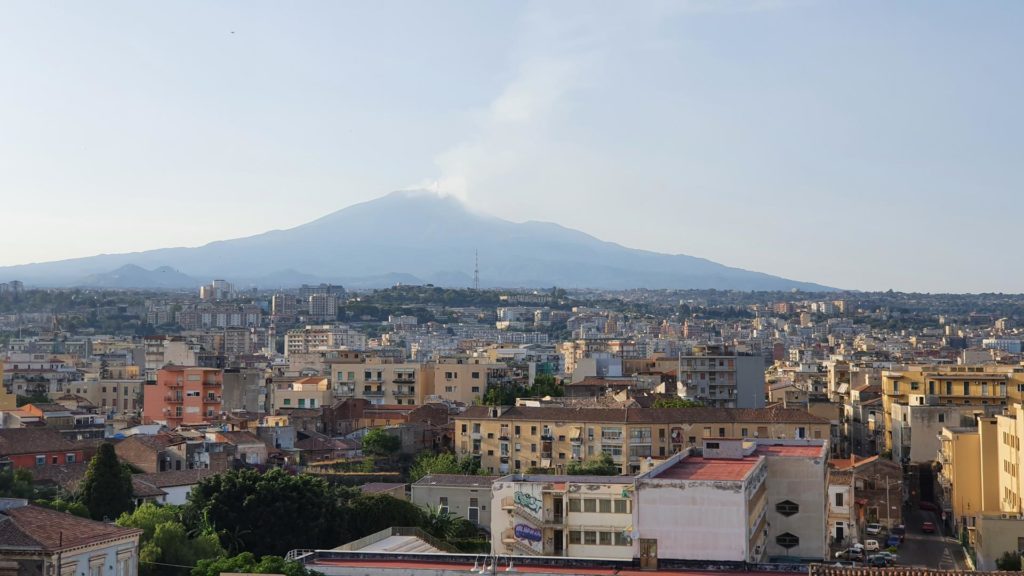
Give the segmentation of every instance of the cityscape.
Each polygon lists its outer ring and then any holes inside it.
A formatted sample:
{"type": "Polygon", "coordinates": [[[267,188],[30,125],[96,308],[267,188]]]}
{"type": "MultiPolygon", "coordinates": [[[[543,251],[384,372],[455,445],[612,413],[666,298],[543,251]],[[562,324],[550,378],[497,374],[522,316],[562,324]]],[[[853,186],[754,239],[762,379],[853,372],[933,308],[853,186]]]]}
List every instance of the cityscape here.
{"type": "Polygon", "coordinates": [[[0,391],[0,576],[477,576],[506,574],[609,576],[1024,576],[1024,280],[1017,237],[1022,178],[1024,4],[1001,1],[668,0],[368,1],[77,2],[9,0],[0,8],[0,391]]]}

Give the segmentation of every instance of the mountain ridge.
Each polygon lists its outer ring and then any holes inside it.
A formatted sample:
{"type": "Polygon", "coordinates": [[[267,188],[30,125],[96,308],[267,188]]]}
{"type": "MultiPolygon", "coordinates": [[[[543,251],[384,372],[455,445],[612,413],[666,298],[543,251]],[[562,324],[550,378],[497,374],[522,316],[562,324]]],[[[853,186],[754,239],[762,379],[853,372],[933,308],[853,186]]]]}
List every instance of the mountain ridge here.
{"type": "MultiPolygon", "coordinates": [[[[0,267],[0,281],[19,279],[31,285],[61,287],[113,282],[112,275],[127,265],[152,273],[167,274],[167,268],[193,279],[224,278],[245,286],[286,287],[289,271],[296,273],[296,285],[316,279],[364,287],[383,287],[393,280],[449,286],[463,278],[471,278],[476,251],[480,254],[481,285],[489,287],[530,288],[555,285],[613,289],[634,288],[711,288],[745,290],[782,290],[829,291],[833,288],[725,266],[704,258],[630,248],[556,223],[531,220],[521,224],[475,212],[453,197],[417,191],[402,191],[340,209],[301,225],[233,239],[219,240],[195,247],[175,247],[118,254],[106,254],[57,261],[0,267]]],[[[127,269],[138,278],[143,274],[136,269],[127,269]]]]}

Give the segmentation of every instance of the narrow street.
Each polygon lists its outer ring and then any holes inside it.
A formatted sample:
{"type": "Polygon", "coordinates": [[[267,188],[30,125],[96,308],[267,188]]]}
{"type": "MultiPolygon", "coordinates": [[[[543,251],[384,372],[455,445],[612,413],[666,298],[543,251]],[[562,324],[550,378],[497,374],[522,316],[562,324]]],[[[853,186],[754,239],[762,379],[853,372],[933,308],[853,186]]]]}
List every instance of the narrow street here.
{"type": "Polygon", "coordinates": [[[963,549],[958,540],[952,537],[941,534],[941,522],[936,513],[914,509],[905,515],[907,530],[905,541],[899,550],[899,565],[908,566],[915,566],[946,570],[965,570],[967,566],[963,549]],[[936,527],[936,533],[926,534],[921,531],[921,524],[925,521],[931,521],[936,527]]]}

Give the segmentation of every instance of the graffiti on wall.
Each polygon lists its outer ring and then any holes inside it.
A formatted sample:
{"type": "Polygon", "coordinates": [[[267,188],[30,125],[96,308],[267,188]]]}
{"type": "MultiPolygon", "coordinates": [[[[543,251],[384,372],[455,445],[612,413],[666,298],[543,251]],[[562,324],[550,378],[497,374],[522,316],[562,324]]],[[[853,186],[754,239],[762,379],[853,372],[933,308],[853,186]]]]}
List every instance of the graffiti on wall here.
{"type": "Polygon", "coordinates": [[[542,508],[542,501],[533,495],[525,492],[518,491],[514,493],[514,500],[516,504],[535,513],[539,513],[542,508]]]}
{"type": "Polygon", "coordinates": [[[542,539],[542,534],[540,530],[534,527],[524,524],[516,524],[514,528],[516,538],[533,542],[540,542],[542,539]]]}

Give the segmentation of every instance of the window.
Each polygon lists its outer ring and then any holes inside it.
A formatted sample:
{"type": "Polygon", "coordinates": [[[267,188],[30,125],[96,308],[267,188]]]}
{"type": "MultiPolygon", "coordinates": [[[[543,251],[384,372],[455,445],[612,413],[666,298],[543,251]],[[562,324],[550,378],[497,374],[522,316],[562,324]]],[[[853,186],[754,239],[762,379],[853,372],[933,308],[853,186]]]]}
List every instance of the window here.
{"type": "Polygon", "coordinates": [[[720,427],[718,433],[718,434],[720,438],[724,438],[726,435],[725,430],[727,430],[723,427],[720,427]]]}
{"type": "Polygon", "coordinates": [[[613,501],[614,513],[623,514],[629,513],[628,507],[629,501],[627,500],[618,499],[613,501]]]}
{"type": "Polygon", "coordinates": [[[574,544],[578,545],[582,543],[582,531],[569,531],[569,544],[574,544]]]}
{"type": "Polygon", "coordinates": [[[598,511],[602,513],[611,513],[612,507],[612,501],[608,499],[602,499],[598,501],[598,511]]]}
{"type": "Polygon", "coordinates": [[[46,463],[46,456],[44,455],[36,455],[35,460],[36,467],[37,466],[44,466],[46,463]]]}
{"type": "Polygon", "coordinates": [[[783,548],[788,549],[795,547],[799,545],[799,539],[796,535],[786,532],[776,537],[776,543],[783,548]]]}
{"type": "Polygon", "coordinates": [[[461,425],[461,431],[464,435],[467,431],[467,426],[465,423],[461,425]]]}
{"type": "Polygon", "coordinates": [[[716,442],[705,442],[705,447],[710,450],[716,450],[720,448],[720,443],[716,442]]]}
{"type": "Polygon", "coordinates": [[[711,437],[711,427],[704,427],[704,437],[706,438],[711,437]]]}
{"type": "Polygon", "coordinates": [[[471,388],[471,392],[474,393],[479,393],[480,391],[480,387],[478,386],[472,386],[471,388]]]}
{"type": "Polygon", "coordinates": [[[479,502],[478,498],[472,498],[472,496],[469,500],[468,515],[468,521],[475,523],[479,523],[479,502]]]}
{"type": "Polygon", "coordinates": [[[589,513],[593,513],[597,511],[597,503],[596,499],[583,499],[583,512],[589,513]]]}
{"type": "Polygon", "coordinates": [[[951,395],[953,394],[952,383],[947,381],[945,384],[946,394],[947,395],[951,395]]]}
{"type": "Polygon", "coordinates": [[[521,435],[520,434],[520,427],[521,426],[518,425],[514,426],[514,434],[517,436],[521,435]]]}
{"type": "Polygon", "coordinates": [[[480,377],[480,373],[478,372],[472,372],[471,374],[471,378],[474,379],[479,379],[480,377]]]}
{"type": "Polygon", "coordinates": [[[583,545],[597,545],[597,532],[593,531],[586,531],[582,534],[584,534],[584,540],[583,545]]]}
{"type": "Polygon", "coordinates": [[[439,512],[444,513],[449,513],[449,504],[447,496],[440,496],[439,499],[439,512]]]}
{"type": "Polygon", "coordinates": [[[843,494],[842,492],[838,492],[836,493],[835,502],[837,507],[842,507],[843,505],[843,494]]]}
{"type": "Polygon", "coordinates": [[[799,512],[799,506],[797,503],[787,500],[780,502],[776,505],[776,511],[780,514],[787,517],[791,516],[799,512]]]}
{"type": "Polygon", "coordinates": [[[608,546],[612,545],[612,533],[603,531],[598,533],[598,544],[604,546],[608,546]]]}
{"type": "Polygon", "coordinates": [[[745,438],[749,437],[748,428],[744,428],[746,427],[742,428],[741,429],[741,437],[745,438]]]}
{"type": "Polygon", "coordinates": [[[796,437],[801,439],[806,438],[806,428],[804,427],[797,427],[796,432],[796,437]]]}
{"type": "Polygon", "coordinates": [[[65,456],[65,462],[69,464],[74,463],[75,463],[76,459],[76,455],[73,453],[67,453],[65,456]]]}
{"type": "Polygon", "coordinates": [[[569,512],[582,512],[582,503],[581,505],[582,500],[578,498],[573,498],[568,500],[568,505],[569,512]]]}
{"type": "Polygon", "coordinates": [[[970,395],[970,386],[968,382],[964,382],[963,385],[963,395],[966,396],[970,395]]]}
{"type": "Polygon", "coordinates": [[[614,545],[619,546],[628,546],[632,544],[630,538],[621,532],[613,532],[614,540],[614,545]]]}
{"type": "Polygon", "coordinates": [[[537,433],[537,427],[535,426],[531,426],[530,430],[530,434],[532,435],[536,435],[537,433]]]}
{"type": "Polygon", "coordinates": [[[287,398],[286,397],[283,401],[283,405],[286,406],[292,405],[291,404],[291,399],[287,398]]]}
{"type": "Polygon", "coordinates": [[[945,422],[945,414],[941,413],[939,414],[938,415],[938,422],[943,423],[941,422],[945,422]]]}

